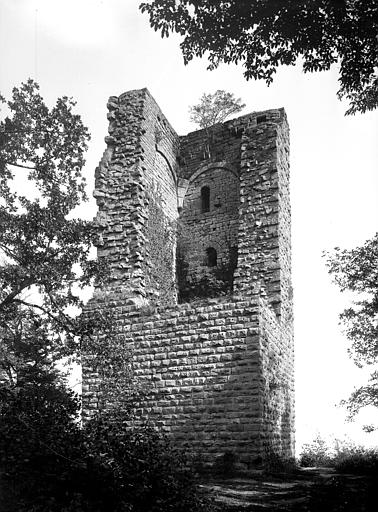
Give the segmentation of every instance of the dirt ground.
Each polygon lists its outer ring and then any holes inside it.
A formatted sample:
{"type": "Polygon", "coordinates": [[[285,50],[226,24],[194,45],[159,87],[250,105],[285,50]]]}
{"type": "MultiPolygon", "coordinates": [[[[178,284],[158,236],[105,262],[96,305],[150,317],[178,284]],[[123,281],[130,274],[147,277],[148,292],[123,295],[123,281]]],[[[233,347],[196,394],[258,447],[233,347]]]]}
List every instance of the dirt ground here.
{"type": "Polygon", "coordinates": [[[339,474],[329,468],[299,469],[290,475],[265,476],[263,472],[241,477],[212,479],[202,483],[201,488],[212,497],[221,510],[228,512],[273,511],[280,510],[290,512],[378,512],[378,478],[373,476],[362,476],[339,474]]]}

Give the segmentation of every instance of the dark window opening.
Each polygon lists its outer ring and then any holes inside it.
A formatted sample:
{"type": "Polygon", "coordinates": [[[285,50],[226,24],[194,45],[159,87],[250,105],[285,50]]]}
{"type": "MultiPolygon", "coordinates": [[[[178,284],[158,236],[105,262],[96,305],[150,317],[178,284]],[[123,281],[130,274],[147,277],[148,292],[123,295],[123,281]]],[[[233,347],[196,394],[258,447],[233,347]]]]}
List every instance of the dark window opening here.
{"type": "Polygon", "coordinates": [[[206,260],[206,264],[208,267],[212,267],[217,266],[217,254],[216,250],[212,247],[210,247],[206,249],[206,256],[207,256],[206,260]]]}
{"type": "Polygon", "coordinates": [[[210,188],[207,186],[205,186],[201,188],[201,211],[202,213],[209,212],[210,210],[210,188]]]}
{"type": "Polygon", "coordinates": [[[214,203],[214,207],[218,208],[221,207],[221,202],[220,197],[219,195],[215,197],[214,203]]]}
{"type": "Polygon", "coordinates": [[[266,115],[261,115],[263,116],[258,116],[256,120],[257,124],[259,124],[265,122],[266,122],[266,115]]]}

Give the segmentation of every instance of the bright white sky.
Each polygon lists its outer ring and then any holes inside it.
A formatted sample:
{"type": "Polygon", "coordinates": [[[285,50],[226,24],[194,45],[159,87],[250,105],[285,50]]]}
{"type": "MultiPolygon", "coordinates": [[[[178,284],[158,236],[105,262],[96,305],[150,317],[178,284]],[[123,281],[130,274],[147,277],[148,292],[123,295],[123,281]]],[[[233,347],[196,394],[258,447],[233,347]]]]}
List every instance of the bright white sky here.
{"type": "MultiPolygon", "coordinates": [[[[92,191],[94,170],[105,147],[103,139],[107,132],[106,105],[108,96],[147,86],[179,135],[196,129],[189,121],[188,106],[197,102],[202,93],[223,89],[232,92],[247,104],[245,112],[282,107],[286,109],[291,129],[291,158],[295,319],[297,411],[297,445],[312,440],[316,433],[340,437],[347,434],[358,441],[378,444],[377,434],[362,435],[360,425],[344,425],[344,411],[334,406],[366,378],[366,373],[357,369],[347,356],[347,342],[338,323],[338,316],[347,300],[330,281],[321,253],[336,246],[352,247],[362,243],[378,230],[378,112],[345,118],[346,105],[336,100],[337,70],[319,74],[304,75],[298,67],[285,68],[278,71],[274,84],[268,88],[263,82],[245,82],[241,67],[223,66],[217,71],[206,71],[206,61],[195,61],[185,68],[178,45],[179,38],[163,39],[149,27],[147,17],[138,11],[139,0],[0,0],[0,92],[8,98],[12,87],[32,76],[40,85],[42,94],[50,105],[61,95],[73,96],[77,101],[77,109],[92,134],[86,169],[89,186],[92,191]]],[[[360,423],[378,422],[378,413],[363,414],[360,423]]],[[[80,212],[90,219],[95,213],[94,200],[80,212]]]]}

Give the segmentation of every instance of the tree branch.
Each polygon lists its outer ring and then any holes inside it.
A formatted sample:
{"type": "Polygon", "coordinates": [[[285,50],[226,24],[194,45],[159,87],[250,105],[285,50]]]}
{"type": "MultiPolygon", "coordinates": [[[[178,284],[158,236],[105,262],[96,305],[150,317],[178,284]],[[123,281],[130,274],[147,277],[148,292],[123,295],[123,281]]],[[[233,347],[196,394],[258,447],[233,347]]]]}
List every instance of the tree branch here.
{"type": "Polygon", "coordinates": [[[17,167],[24,168],[30,170],[34,170],[37,168],[15,163],[13,163],[8,161],[4,161],[5,164],[17,167]]]}
{"type": "Polygon", "coordinates": [[[16,253],[15,252],[10,250],[10,248],[6,245],[4,245],[0,240],[0,249],[2,249],[7,256],[17,262],[18,260],[16,256],[15,257],[16,253]]]}
{"type": "MultiPolygon", "coordinates": [[[[14,302],[25,305],[25,306],[33,308],[36,308],[43,312],[47,315],[53,320],[60,324],[60,325],[66,329],[67,329],[67,324],[70,324],[72,329],[74,328],[74,322],[64,313],[59,309],[55,303],[52,304],[58,309],[58,315],[59,315],[64,318],[64,321],[62,320],[47,309],[37,304],[32,304],[22,300],[23,299],[14,299],[14,302]]],[[[51,301],[51,298],[49,294],[50,299],[51,301]]]]}
{"type": "Polygon", "coordinates": [[[24,279],[24,281],[20,284],[18,288],[11,292],[0,304],[0,310],[5,306],[11,303],[15,298],[20,293],[26,288],[30,286],[35,283],[35,279],[31,277],[24,279]]]}

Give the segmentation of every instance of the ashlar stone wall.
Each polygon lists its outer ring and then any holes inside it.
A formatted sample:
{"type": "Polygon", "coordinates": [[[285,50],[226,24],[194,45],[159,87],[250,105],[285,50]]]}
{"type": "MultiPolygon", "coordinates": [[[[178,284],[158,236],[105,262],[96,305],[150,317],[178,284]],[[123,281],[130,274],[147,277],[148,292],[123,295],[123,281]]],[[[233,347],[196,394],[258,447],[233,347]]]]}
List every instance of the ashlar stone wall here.
{"type": "MultiPolygon", "coordinates": [[[[289,131],[284,110],[278,109],[250,114],[180,137],[174,132],[147,89],[129,92],[109,100],[109,135],[106,139],[107,148],[96,172],[98,254],[110,267],[110,275],[106,284],[97,288],[87,307],[87,314],[97,310],[111,312],[114,319],[114,338],[118,346],[133,352],[134,376],[146,392],[135,412],[140,421],[150,421],[170,434],[177,445],[200,458],[204,464],[211,466],[222,456],[232,453],[239,464],[249,467],[263,460],[272,451],[284,456],[292,456],[294,452],[294,363],[291,270],[289,174],[289,131]],[[178,290],[176,266],[176,243],[179,249],[179,263],[186,265],[188,279],[196,273],[216,272],[226,266],[232,274],[233,288],[225,295],[177,304],[178,290]],[[215,250],[216,259],[209,258],[208,248],[215,250]],[[202,194],[207,186],[207,200],[202,194]]],[[[94,415],[100,406],[98,374],[91,368],[90,359],[83,358],[83,412],[86,419],[94,415]]]]}
{"type": "MultiPolygon", "coordinates": [[[[117,326],[118,342],[133,353],[134,375],[145,396],[136,413],[142,419],[146,419],[173,436],[177,445],[191,454],[196,454],[204,465],[210,467],[226,453],[234,454],[239,467],[250,468],[272,451],[284,454],[292,454],[294,441],[292,429],[293,402],[292,398],[291,353],[285,354],[285,346],[280,336],[278,320],[264,299],[223,298],[181,304],[174,308],[167,308],[148,315],[133,305],[125,306],[124,302],[100,303],[92,304],[92,308],[111,308],[117,326]]],[[[98,394],[98,376],[87,367],[84,388],[86,419],[90,418],[97,411],[100,398],[98,394]]]]}

